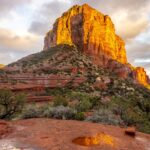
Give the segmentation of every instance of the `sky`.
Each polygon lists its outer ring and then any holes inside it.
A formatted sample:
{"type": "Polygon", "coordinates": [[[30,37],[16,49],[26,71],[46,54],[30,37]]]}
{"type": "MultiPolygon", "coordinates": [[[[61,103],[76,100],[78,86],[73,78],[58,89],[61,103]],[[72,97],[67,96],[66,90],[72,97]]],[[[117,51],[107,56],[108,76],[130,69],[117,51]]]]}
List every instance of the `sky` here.
{"type": "Polygon", "coordinates": [[[77,4],[80,5],[86,3],[103,13],[109,15],[115,25],[116,33],[121,37],[122,37],[126,44],[127,58],[130,63],[135,66],[140,66],[144,67],[150,77],[150,0],[0,0],[0,64],[8,64],[17,60],[23,57],[33,53],[39,52],[43,49],[44,38],[45,34],[51,29],[55,19],[59,17],[63,12],[68,10],[72,6],[77,4]]]}

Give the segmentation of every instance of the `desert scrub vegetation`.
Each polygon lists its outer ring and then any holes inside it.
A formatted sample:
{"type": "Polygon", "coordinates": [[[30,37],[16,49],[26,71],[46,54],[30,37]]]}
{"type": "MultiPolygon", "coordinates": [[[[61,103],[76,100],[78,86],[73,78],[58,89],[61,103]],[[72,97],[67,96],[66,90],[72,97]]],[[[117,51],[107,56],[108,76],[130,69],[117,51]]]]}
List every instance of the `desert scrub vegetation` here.
{"type": "Polygon", "coordinates": [[[92,107],[92,105],[90,101],[91,100],[85,99],[80,100],[79,102],[75,107],[78,112],[85,112],[89,111],[92,107]]]}
{"type": "Polygon", "coordinates": [[[150,133],[150,102],[149,98],[138,97],[134,94],[135,95],[131,95],[127,98],[123,98],[119,96],[113,96],[111,101],[105,107],[110,110],[115,114],[120,116],[120,117],[123,121],[126,126],[136,126],[139,131],[147,133],[150,133]]]}
{"type": "Polygon", "coordinates": [[[53,103],[54,106],[61,106],[59,105],[67,106],[71,103],[76,101],[77,102],[73,107],[79,111],[77,112],[84,112],[90,110],[90,109],[98,106],[100,102],[99,99],[99,97],[93,96],[88,93],[84,92],[83,92],[72,90],[65,88],[56,88],[54,89],[46,89],[46,95],[51,95],[55,97],[53,103]]]}
{"type": "Polygon", "coordinates": [[[68,102],[66,98],[67,97],[60,96],[56,96],[53,102],[53,105],[54,107],[62,105],[63,106],[68,106],[68,102]]]}
{"type": "Polygon", "coordinates": [[[74,119],[75,117],[75,113],[77,112],[73,109],[69,107],[59,106],[55,107],[54,107],[51,112],[51,114],[52,118],[61,119],[74,119]]]}
{"type": "Polygon", "coordinates": [[[19,118],[25,119],[34,118],[38,118],[43,117],[44,112],[47,108],[48,106],[47,105],[41,106],[39,106],[35,104],[28,104],[30,105],[26,105],[23,110],[21,114],[21,117],[19,118]]]}
{"type": "Polygon", "coordinates": [[[80,120],[81,121],[85,120],[86,116],[85,118],[84,112],[77,112],[75,115],[75,120],[80,120]]]}
{"type": "Polygon", "coordinates": [[[107,109],[99,109],[99,110],[95,112],[93,116],[90,116],[86,118],[86,121],[90,121],[96,123],[102,123],[112,125],[120,125],[124,122],[119,118],[121,117],[119,117],[114,114],[113,113],[113,112],[107,109]]]}
{"type": "Polygon", "coordinates": [[[62,88],[58,87],[53,89],[48,88],[44,89],[46,90],[46,95],[50,95],[51,97],[51,95],[56,96],[61,96],[59,95],[64,96],[66,96],[71,94],[72,92],[73,91],[67,88],[62,88]]]}
{"type": "Polygon", "coordinates": [[[41,64],[44,62],[49,60],[52,59],[53,55],[54,55],[58,52],[61,51],[59,52],[64,51],[68,51],[73,48],[74,50],[73,46],[65,45],[60,45],[50,48],[50,50],[46,51],[41,51],[43,52],[33,54],[28,57],[22,59],[16,62],[9,65],[8,66],[12,67],[16,65],[17,66],[27,67],[36,65],[41,64]]]}
{"type": "Polygon", "coordinates": [[[20,113],[22,110],[23,109],[26,98],[27,97],[23,94],[15,94],[13,93],[9,90],[5,89],[1,89],[0,92],[0,119],[11,119],[11,117],[15,115],[20,113]]]}
{"type": "Polygon", "coordinates": [[[150,96],[150,92],[144,92],[141,90],[136,89],[135,91],[130,92],[126,95],[122,96],[117,93],[110,93],[113,95],[108,95],[109,99],[108,101],[104,101],[103,97],[107,95],[102,92],[100,92],[104,95],[96,96],[95,95],[95,94],[88,93],[84,91],[82,92],[77,89],[74,90],[65,88],[57,88],[55,89],[47,89],[47,93],[49,93],[49,95],[53,95],[55,98],[51,105],[47,105],[42,107],[32,106],[34,108],[27,108],[24,112],[24,117],[22,118],[34,118],[41,117],[61,119],[84,120],[94,122],[98,122],[102,123],[115,125],[132,126],[136,126],[138,130],[146,133],[150,133],[150,102],[149,98],[150,96]],[[93,112],[95,113],[88,117],[86,112],[93,112]]]}
{"type": "Polygon", "coordinates": [[[27,106],[22,113],[21,116],[22,119],[37,118],[45,117],[46,118],[64,119],[74,119],[75,117],[76,111],[73,109],[69,107],[61,106],[63,105],[54,107],[51,105],[46,105],[42,106],[34,105],[29,105],[31,106],[27,106]]]}

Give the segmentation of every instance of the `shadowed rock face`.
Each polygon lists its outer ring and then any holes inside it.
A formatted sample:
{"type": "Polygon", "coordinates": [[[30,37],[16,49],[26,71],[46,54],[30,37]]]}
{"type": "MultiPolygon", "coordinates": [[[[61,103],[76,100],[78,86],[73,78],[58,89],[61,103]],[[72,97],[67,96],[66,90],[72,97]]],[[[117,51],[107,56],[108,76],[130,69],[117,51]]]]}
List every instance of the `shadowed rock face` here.
{"type": "Polygon", "coordinates": [[[115,30],[114,25],[111,20],[110,17],[99,12],[89,6],[85,4],[86,5],[78,6],[76,5],[63,14],[62,17],[58,18],[55,23],[53,27],[53,30],[48,32],[45,38],[45,41],[44,50],[47,50],[49,47],[54,46],[60,44],[68,44],[72,45],[72,44],[76,45],[79,49],[86,53],[98,56],[105,56],[105,57],[113,59],[124,64],[127,62],[125,47],[125,45],[123,41],[120,37],[115,34],[115,30]]]}
{"type": "MultiPolygon", "coordinates": [[[[50,49],[48,48],[61,44],[77,45],[78,49],[85,53],[89,55],[94,57],[93,62],[102,66],[111,66],[115,64],[109,64],[109,60],[114,60],[124,65],[123,67],[119,69],[120,73],[118,73],[122,76],[127,76],[130,74],[140,83],[148,87],[148,77],[142,67],[135,68],[128,64],[126,55],[125,44],[123,40],[117,35],[115,33],[115,29],[110,17],[107,15],[105,15],[92,8],[86,4],[85,4],[81,6],[76,5],[74,6],[66,12],[59,18],[56,20],[51,31],[49,31],[45,37],[44,48],[44,50],[50,49]],[[132,71],[132,73],[129,72],[132,71]],[[125,68],[130,68],[128,69],[125,68]]],[[[117,62],[115,67],[112,67],[118,71],[118,64],[117,62]]]]}

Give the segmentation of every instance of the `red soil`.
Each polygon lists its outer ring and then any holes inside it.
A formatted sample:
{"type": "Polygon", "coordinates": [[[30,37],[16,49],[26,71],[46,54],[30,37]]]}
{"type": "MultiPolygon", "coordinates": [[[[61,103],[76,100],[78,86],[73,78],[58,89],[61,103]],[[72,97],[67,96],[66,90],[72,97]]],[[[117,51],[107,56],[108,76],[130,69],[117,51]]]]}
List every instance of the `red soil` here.
{"type": "Polygon", "coordinates": [[[1,120],[0,121],[0,139],[6,136],[10,133],[12,132],[12,128],[10,127],[8,122],[1,120]]]}

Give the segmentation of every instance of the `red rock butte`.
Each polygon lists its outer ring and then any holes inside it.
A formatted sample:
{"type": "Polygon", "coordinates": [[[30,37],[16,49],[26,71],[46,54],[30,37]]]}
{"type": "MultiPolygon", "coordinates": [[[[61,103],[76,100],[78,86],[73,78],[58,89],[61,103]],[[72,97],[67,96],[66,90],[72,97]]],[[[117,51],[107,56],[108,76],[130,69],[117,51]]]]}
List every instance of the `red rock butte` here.
{"type": "Polygon", "coordinates": [[[109,60],[114,60],[122,64],[129,66],[132,71],[133,71],[134,77],[137,81],[147,87],[149,86],[148,80],[149,80],[147,75],[143,68],[140,67],[136,68],[131,66],[127,61],[127,59],[125,47],[125,43],[119,36],[115,34],[115,28],[113,23],[108,15],[105,15],[99,12],[93,8],[86,4],[85,4],[81,6],[76,5],[71,8],[60,17],[61,18],[56,19],[56,20],[53,26],[53,29],[48,32],[45,37],[44,44],[44,50],[48,50],[51,47],[61,44],[65,44],[74,45],[80,50],[84,53],[85,53],[96,58],[98,58],[99,64],[106,66],[109,60]]]}
{"type": "Polygon", "coordinates": [[[48,32],[45,38],[45,42],[44,49],[45,50],[52,46],[58,45],[59,44],[63,44],[76,45],[79,49],[91,54],[102,57],[105,56],[118,61],[122,63],[127,63],[127,61],[125,47],[124,41],[118,36],[115,34],[115,30],[114,25],[111,20],[109,16],[103,14],[92,8],[86,4],[85,4],[81,6],[76,5],[74,6],[62,15],[62,17],[58,18],[55,23],[52,30],[48,32]]]}

